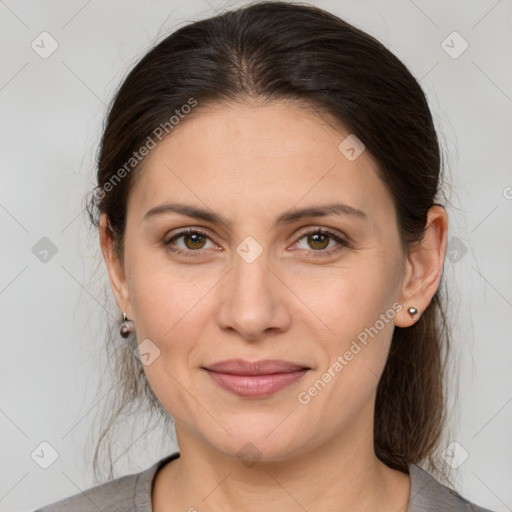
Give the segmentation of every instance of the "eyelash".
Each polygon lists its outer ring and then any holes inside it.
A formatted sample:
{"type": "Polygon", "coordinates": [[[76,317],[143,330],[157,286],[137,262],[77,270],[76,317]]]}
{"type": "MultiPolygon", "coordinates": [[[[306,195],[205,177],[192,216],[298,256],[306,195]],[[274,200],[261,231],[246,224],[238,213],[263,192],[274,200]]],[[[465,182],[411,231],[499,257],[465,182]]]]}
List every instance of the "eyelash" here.
{"type": "MultiPolygon", "coordinates": [[[[323,234],[328,236],[338,242],[339,246],[326,250],[311,250],[306,252],[312,253],[307,257],[322,257],[334,255],[350,247],[349,243],[341,237],[335,232],[325,228],[314,228],[302,233],[296,243],[306,236],[314,234],[323,234]]],[[[190,229],[183,230],[176,234],[166,241],[161,242],[164,247],[173,252],[188,257],[196,257],[201,256],[201,249],[195,251],[191,250],[185,251],[171,247],[171,243],[182,236],[189,234],[198,234],[206,238],[210,239],[209,235],[199,229],[189,228],[190,229]]]]}

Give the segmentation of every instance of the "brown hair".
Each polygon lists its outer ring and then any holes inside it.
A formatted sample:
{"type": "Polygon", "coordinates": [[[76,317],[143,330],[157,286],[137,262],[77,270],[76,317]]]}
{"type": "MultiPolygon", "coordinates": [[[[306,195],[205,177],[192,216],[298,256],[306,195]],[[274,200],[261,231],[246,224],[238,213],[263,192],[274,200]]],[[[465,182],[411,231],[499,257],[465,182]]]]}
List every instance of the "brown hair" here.
{"type": "MultiPolygon", "coordinates": [[[[248,99],[268,101],[291,100],[324,113],[360,139],[377,162],[379,174],[393,197],[404,254],[424,236],[428,212],[441,192],[442,155],[426,97],[419,84],[402,62],[374,38],[332,14],[310,5],[273,1],[255,3],[186,25],[162,40],[135,65],[116,93],[108,114],[99,152],[96,188],[89,198],[88,209],[91,220],[97,228],[101,213],[107,213],[117,253],[122,261],[127,199],[144,161],[134,156],[166,126],[165,135],[172,132],[171,116],[175,115],[186,123],[185,106],[196,102],[197,110],[206,105],[248,99]]],[[[395,327],[390,352],[378,386],[375,410],[374,443],[376,455],[388,466],[406,472],[408,463],[428,462],[428,469],[447,478],[434,456],[446,424],[445,379],[450,338],[438,288],[430,304],[413,326],[406,328],[395,327]]],[[[169,424],[172,420],[159,403],[146,380],[142,365],[132,354],[138,341],[116,343],[118,324],[107,332],[111,367],[116,379],[112,403],[106,410],[108,418],[100,433],[94,456],[94,467],[96,471],[101,446],[121,414],[131,414],[145,404],[169,424]]]]}

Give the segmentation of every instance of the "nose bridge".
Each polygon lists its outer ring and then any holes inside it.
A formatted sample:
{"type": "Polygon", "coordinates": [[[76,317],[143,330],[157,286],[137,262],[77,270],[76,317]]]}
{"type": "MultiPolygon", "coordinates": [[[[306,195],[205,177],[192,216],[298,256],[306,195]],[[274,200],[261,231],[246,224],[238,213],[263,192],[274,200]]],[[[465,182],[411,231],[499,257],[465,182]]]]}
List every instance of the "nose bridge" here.
{"type": "Polygon", "coordinates": [[[284,327],[280,323],[286,322],[286,316],[279,302],[277,284],[272,282],[274,278],[268,264],[269,251],[253,237],[247,237],[237,246],[233,255],[233,266],[228,278],[228,284],[219,311],[219,321],[223,328],[232,328],[239,332],[245,339],[257,339],[266,330],[272,327],[284,327]]]}
{"type": "Polygon", "coordinates": [[[270,271],[268,268],[268,258],[269,252],[263,243],[258,242],[254,236],[247,236],[236,248],[236,252],[233,259],[233,287],[232,291],[238,295],[241,294],[247,298],[253,300],[258,300],[261,294],[265,295],[267,299],[270,299],[267,288],[268,286],[268,275],[270,271]]]}

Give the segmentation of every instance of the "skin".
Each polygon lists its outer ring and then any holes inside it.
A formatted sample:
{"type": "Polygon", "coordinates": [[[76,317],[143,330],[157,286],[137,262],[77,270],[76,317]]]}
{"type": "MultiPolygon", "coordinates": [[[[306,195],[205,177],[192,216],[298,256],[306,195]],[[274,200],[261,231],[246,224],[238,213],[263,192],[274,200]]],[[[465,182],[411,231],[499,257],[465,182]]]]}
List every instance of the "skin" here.
{"type": "Polygon", "coordinates": [[[444,209],[436,206],[429,211],[426,238],[408,254],[402,253],[392,197],[375,172],[375,162],[367,150],[352,162],[337,148],[348,134],[336,129],[320,115],[288,102],[267,104],[239,103],[199,109],[184,121],[151,152],[129,198],[123,266],[115,252],[102,217],[100,241],[117,305],[134,321],[138,341],[149,339],[161,354],[144,369],[156,396],[174,418],[181,457],[165,466],[156,476],[152,496],[154,512],[198,510],[247,511],[406,511],[410,490],[410,476],[385,466],[375,455],[373,444],[373,419],[376,389],[386,361],[394,326],[408,327],[418,319],[439,286],[446,249],[448,219],[444,209]],[[294,384],[264,398],[242,398],[220,388],[201,367],[230,358],[287,360],[310,367],[310,371],[294,384]],[[396,302],[403,307],[307,405],[299,402],[297,393],[308,390],[365,329],[373,325],[396,302]],[[291,209],[330,203],[339,201],[366,212],[367,220],[347,216],[308,217],[274,228],[275,218],[291,209]],[[173,213],[143,219],[148,209],[171,200],[206,208],[226,218],[229,227],[173,213]],[[186,227],[200,228],[209,238],[174,240],[174,247],[200,256],[179,256],[161,244],[186,227]],[[308,228],[331,228],[351,244],[344,248],[330,236],[318,242],[303,234],[308,228]],[[250,235],[264,251],[249,264],[235,250],[250,235]],[[236,453],[251,442],[261,457],[255,466],[246,465],[236,453]],[[413,318],[406,310],[411,305],[421,312],[413,318]],[[323,255],[338,247],[340,252],[323,255]]]}

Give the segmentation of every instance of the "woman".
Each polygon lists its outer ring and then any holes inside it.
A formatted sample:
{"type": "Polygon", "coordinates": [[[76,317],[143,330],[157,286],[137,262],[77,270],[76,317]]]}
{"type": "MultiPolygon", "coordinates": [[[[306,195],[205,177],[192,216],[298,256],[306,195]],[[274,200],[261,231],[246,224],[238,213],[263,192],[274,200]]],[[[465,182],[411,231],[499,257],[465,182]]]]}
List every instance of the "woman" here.
{"type": "Polygon", "coordinates": [[[118,91],[108,115],[98,162],[98,184],[90,205],[116,301],[124,320],[120,329],[131,363],[121,367],[120,380],[146,398],[174,419],[179,450],[140,473],[119,478],[41,509],[45,512],[102,510],[159,512],[190,511],[361,511],[402,512],[483,510],[438,481],[417,464],[425,460],[436,470],[435,456],[445,424],[445,358],[449,343],[440,292],[448,223],[445,208],[437,201],[441,190],[441,155],[425,94],[405,66],[375,39],[327,12],[311,6],[272,2],[255,4],[185,26],[159,43],[135,66],[118,91]]]}

